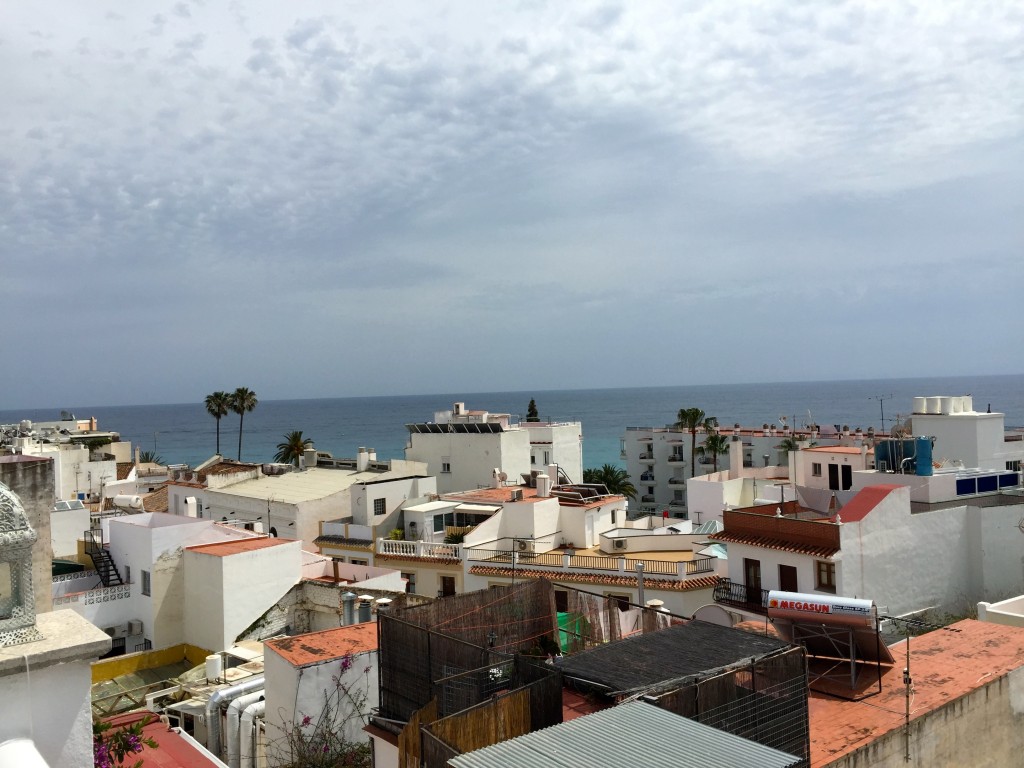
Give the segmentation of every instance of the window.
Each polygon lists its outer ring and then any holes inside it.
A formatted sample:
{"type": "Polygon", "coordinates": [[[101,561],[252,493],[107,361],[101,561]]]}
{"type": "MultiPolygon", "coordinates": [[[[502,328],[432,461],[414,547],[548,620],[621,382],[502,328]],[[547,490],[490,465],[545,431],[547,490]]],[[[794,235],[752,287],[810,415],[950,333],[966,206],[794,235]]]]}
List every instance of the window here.
{"type": "Polygon", "coordinates": [[[373,505],[374,515],[382,515],[386,513],[386,499],[383,498],[373,499],[373,505]]]}
{"type": "Polygon", "coordinates": [[[812,477],[822,477],[822,467],[821,463],[816,462],[812,464],[812,477]]]}
{"type": "Polygon", "coordinates": [[[1006,470],[1013,472],[1021,472],[1022,462],[1021,460],[1014,460],[1012,461],[1006,461],[1006,470]]]}
{"type": "Polygon", "coordinates": [[[149,571],[143,570],[141,571],[142,583],[142,588],[141,586],[142,595],[147,596],[151,596],[151,575],[149,571]]]}
{"type": "Polygon", "coordinates": [[[647,486],[647,491],[648,495],[654,495],[655,491],[655,490],[654,486],[647,486]]]}
{"type": "Polygon", "coordinates": [[[607,598],[616,601],[616,604],[621,613],[630,610],[630,597],[628,594],[614,593],[605,593],[607,598]]]}
{"type": "Polygon", "coordinates": [[[443,532],[445,528],[444,519],[444,515],[439,514],[433,516],[433,531],[436,533],[443,532]]]}
{"type": "Polygon", "coordinates": [[[544,451],[544,465],[547,466],[550,462],[550,455],[549,451],[544,451]]]}
{"type": "Polygon", "coordinates": [[[685,501],[684,500],[683,490],[675,490],[673,493],[673,497],[674,501],[681,502],[685,501]]]}
{"type": "Polygon", "coordinates": [[[797,569],[795,566],[783,565],[778,565],[779,573],[779,583],[781,591],[795,592],[799,592],[798,586],[797,569]]]}
{"type": "Polygon", "coordinates": [[[816,561],[815,567],[816,579],[816,590],[824,592],[836,593],[835,564],[827,561],[816,561]]]}
{"type": "Polygon", "coordinates": [[[364,566],[368,566],[368,560],[355,558],[350,558],[350,563],[354,565],[364,566]]]}
{"type": "Polygon", "coordinates": [[[406,580],[406,593],[415,593],[416,589],[416,574],[413,572],[401,572],[401,577],[406,580]]]}
{"type": "Polygon", "coordinates": [[[450,459],[442,459],[441,466],[441,473],[451,473],[451,466],[450,459]]]}
{"type": "Polygon", "coordinates": [[[617,514],[618,510],[614,509],[611,512],[611,522],[612,526],[616,526],[617,524],[617,514]]]}

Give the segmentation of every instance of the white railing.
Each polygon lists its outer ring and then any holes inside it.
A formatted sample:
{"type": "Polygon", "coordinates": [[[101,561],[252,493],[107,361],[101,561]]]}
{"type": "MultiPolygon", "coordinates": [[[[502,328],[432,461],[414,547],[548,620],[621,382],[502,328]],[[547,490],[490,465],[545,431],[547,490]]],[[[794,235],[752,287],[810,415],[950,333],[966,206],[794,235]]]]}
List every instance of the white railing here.
{"type": "Polygon", "coordinates": [[[130,598],[130,584],[123,584],[110,587],[106,587],[63,595],[58,597],[53,597],[53,607],[75,604],[91,605],[130,598]]]}
{"type": "Polygon", "coordinates": [[[419,541],[405,541],[386,539],[381,538],[377,543],[377,554],[404,557],[429,558],[440,559],[462,559],[462,544],[454,544],[434,543],[419,541]]]}
{"type": "MultiPolygon", "coordinates": [[[[579,571],[596,574],[606,574],[610,571],[625,575],[635,575],[637,563],[643,563],[645,576],[659,578],[684,578],[716,573],[719,563],[716,557],[699,556],[691,560],[681,561],[669,561],[609,556],[571,555],[559,552],[533,553],[516,551],[514,560],[515,567],[558,572],[579,571]]],[[[509,550],[497,550],[475,548],[466,550],[467,560],[483,565],[511,568],[513,561],[513,552],[509,550]]]]}

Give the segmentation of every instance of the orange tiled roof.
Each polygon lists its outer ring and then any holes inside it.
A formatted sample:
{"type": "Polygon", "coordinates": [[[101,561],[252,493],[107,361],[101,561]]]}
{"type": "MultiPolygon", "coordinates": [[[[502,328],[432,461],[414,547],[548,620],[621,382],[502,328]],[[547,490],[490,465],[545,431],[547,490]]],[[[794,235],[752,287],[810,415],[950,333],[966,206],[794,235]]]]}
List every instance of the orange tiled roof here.
{"type": "Polygon", "coordinates": [[[377,627],[375,622],[366,622],[318,632],[267,641],[265,646],[289,662],[292,666],[301,667],[319,664],[341,658],[348,655],[377,650],[377,627]]]}
{"type": "Polygon", "coordinates": [[[166,485],[150,493],[143,496],[143,507],[146,512],[168,512],[169,505],[168,502],[168,491],[166,485]]]}
{"type": "MultiPolygon", "coordinates": [[[[1024,629],[967,619],[950,626],[957,631],[938,630],[912,638],[910,642],[911,668],[914,684],[912,721],[946,706],[954,707],[961,697],[998,680],[1024,665],[1024,629]]],[[[890,648],[898,662],[882,674],[882,692],[861,701],[851,701],[812,691],[809,704],[812,768],[825,765],[867,746],[884,735],[903,728],[905,707],[905,690],[903,679],[905,644],[899,643],[890,648]]]]}
{"type": "Polygon", "coordinates": [[[725,543],[734,543],[775,550],[818,557],[832,557],[839,551],[839,547],[817,546],[761,536],[747,534],[731,533],[727,530],[719,533],[710,535],[709,539],[725,543]]]}
{"type": "MultiPolygon", "coordinates": [[[[572,571],[555,572],[534,570],[527,568],[515,568],[514,576],[518,578],[544,578],[558,582],[588,583],[615,586],[636,586],[638,579],[634,576],[596,574],[572,571]]],[[[645,588],[678,591],[688,591],[712,588],[719,582],[720,576],[711,576],[678,580],[652,578],[645,575],[644,582],[645,588]]],[[[482,576],[498,576],[510,578],[514,575],[511,568],[486,566],[472,566],[469,573],[482,576]]]]}
{"type": "Polygon", "coordinates": [[[134,462],[116,462],[116,479],[120,481],[128,479],[130,472],[134,465],[134,462]]]}
{"type": "Polygon", "coordinates": [[[889,484],[865,487],[859,492],[845,505],[839,511],[839,516],[844,523],[861,521],[885,498],[892,492],[900,489],[904,486],[889,484]]]}
{"type": "Polygon", "coordinates": [[[223,557],[241,553],[255,551],[285,544],[291,543],[291,540],[282,539],[274,537],[253,537],[229,541],[187,547],[188,550],[219,557],[223,557]]]}

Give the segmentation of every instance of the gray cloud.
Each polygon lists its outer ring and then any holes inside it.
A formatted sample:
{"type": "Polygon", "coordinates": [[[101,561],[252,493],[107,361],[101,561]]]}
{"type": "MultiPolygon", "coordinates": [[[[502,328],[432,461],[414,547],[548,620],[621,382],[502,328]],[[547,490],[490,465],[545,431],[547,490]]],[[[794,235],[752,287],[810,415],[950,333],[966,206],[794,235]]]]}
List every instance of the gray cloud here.
{"type": "MultiPolygon", "coordinates": [[[[1021,9],[1011,4],[926,6],[795,5],[781,2],[754,6],[565,4],[354,7],[341,18],[332,4],[144,5],[115,18],[99,7],[67,20],[10,11],[3,39],[12,75],[0,149],[0,300],[13,316],[38,316],[28,332],[3,344],[41,371],[54,339],[85,346],[101,327],[105,346],[161,379],[165,358],[186,361],[192,370],[230,365],[268,397],[409,390],[410,362],[438,389],[506,388],[808,378],[1008,371],[1006,358],[994,355],[979,367],[950,361],[945,349],[1000,326],[1023,233],[1018,200],[1024,92],[1019,86],[1021,9]],[[605,355],[607,346],[629,352],[601,381],[542,365],[520,370],[503,351],[549,333],[582,354],[605,355]],[[921,312],[944,306],[939,332],[892,355],[877,343],[898,306],[921,312]],[[39,299],[63,292],[90,298],[92,324],[69,322],[65,307],[32,314],[39,299]],[[143,354],[133,340],[141,324],[165,345],[163,357],[143,354]],[[360,367],[344,366],[344,333],[365,339],[360,367]],[[301,392],[284,373],[290,364],[321,373],[301,392]],[[278,318],[299,316],[310,331],[297,345],[278,318]],[[210,320],[238,344],[237,355],[225,359],[210,320]]],[[[66,399],[67,381],[27,380],[8,389],[11,405],[44,405],[66,399]]],[[[96,382],[82,401],[136,401],[129,386],[96,382]]],[[[190,399],[192,382],[160,389],[163,398],[190,399]]]]}

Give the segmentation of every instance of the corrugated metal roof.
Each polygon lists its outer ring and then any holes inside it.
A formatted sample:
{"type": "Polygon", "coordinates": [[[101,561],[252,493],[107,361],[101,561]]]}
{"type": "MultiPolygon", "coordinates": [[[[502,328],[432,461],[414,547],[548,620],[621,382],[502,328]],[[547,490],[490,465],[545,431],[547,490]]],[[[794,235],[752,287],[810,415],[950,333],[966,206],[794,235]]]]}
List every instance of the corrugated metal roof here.
{"type": "Polygon", "coordinates": [[[559,768],[619,768],[632,765],[641,765],[649,768],[791,768],[800,764],[800,758],[737,736],[701,724],[647,703],[634,701],[452,758],[449,763],[455,768],[559,768]]]}

